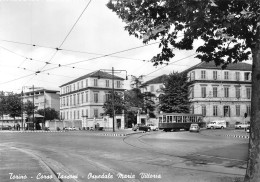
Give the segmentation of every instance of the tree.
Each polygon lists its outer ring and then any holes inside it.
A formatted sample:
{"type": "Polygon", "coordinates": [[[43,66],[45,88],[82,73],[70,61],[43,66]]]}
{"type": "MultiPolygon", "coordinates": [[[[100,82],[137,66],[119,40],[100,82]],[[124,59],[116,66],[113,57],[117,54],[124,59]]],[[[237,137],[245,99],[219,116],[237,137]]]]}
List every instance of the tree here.
{"type": "Polygon", "coordinates": [[[34,111],[36,107],[33,103],[34,102],[32,102],[29,100],[28,99],[26,103],[24,103],[24,111],[27,115],[29,118],[32,114],[33,116],[34,111]]]}
{"type": "MultiPolygon", "coordinates": [[[[114,92],[114,106],[115,114],[121,114],[126,110],[125,103],[123,98],[123,94],[116,92],[114,92]]],[[[111,116],[113,116],[113,110],[112,105],[113,105],[111,92],[108,93],[110,94],[108,100],[104,103],[103,107],[106,115],[109,114],[111,116]]]]}
{"type": "Polygon", "coordinates": [[[9,116],[15,119],[15,117],[17,117],[21,116],[21,112],[22,102],[20,97],[21,96],[16,94],[10,93],[9,92],[8,96],[5,97],[5,101],[6,113],[10,115],[9,116]]]}
{"type": "Polygon", "coordinates": [[[35,112],[43,116],[45,116],[44,120],[50,120],[59,119],[59,112],[57,111],[53,108],[48,107],[43,109],[39,109],[35,112]]]}
{"type": "Polygon", "coordinates": [[[1,91],[0,94],[0,113],[2,118],[4,114],[7,114],[6,107],[6,97],[3,91],[1,91]]]}
{"type": "Polygon", "coordinates": [[[122,0],[110,0],[107,6],[119,16],[126,24],[125,30],[138,38],[143,39],[144,44],[154,40],[160,39],[160,44],[161,52],[154,56],[150,61],[155,65],[162,64],[169,61],[174,55],[173,48],[189,50],[192,50],[194,41],[201,40],[202,44],[196,50],[198,54],[195,56],[205,62],[214,61],[216,65],[222,65],[223,69],[228,64],[235,63],[247,60],[251,56],[253,61],[252,74],[251,129],[249,147],[249,158],[245,177],[244,181],[260,181],[260,92],[260,4],[259,0],[188,0],[163,0],[159,1],[155,0],[132,0],[128,1],[122,0]]]}
{"type": "Polygon", "coordinates": [[[165,88],[162,88],[163,94],[161,94],[159,98],[160,102],[159,108],[161,111],[170,113],[172,112],[183,113],[187,113],[189,112],[189,108],[188,89],[187,76],[188,75],[175,72],[173,72],[167,77],[166,78],[164,84],[165,88]]]}

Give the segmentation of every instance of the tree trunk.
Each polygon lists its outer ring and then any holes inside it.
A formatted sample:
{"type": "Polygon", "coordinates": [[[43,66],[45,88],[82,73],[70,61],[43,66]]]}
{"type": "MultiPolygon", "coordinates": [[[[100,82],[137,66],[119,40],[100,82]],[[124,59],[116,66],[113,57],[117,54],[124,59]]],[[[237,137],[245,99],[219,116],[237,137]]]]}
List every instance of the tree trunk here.
{"type": "Polygon", "coordinates": [[[252,75],[252,88],[251,109],[252,107],[251,118],[250,134],[249,145],[249,158],[248,160],[246,173],[244,181],[247,182],[259,182],[260,180],[260,32],[258,27],[258,32],[256,40],[256,45],[254,49],[252,49],[253,58],[252,75]]]}

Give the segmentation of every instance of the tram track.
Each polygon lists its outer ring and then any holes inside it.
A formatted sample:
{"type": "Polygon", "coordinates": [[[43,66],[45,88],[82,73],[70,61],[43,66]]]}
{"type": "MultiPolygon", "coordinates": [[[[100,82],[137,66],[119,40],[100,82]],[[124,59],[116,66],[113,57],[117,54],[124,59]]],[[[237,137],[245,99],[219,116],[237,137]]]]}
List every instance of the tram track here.
{"type": "MultiPolygon", "coordinates": [[[[245,175],[230,173],[223,172],[209,171],[211,170],[196,169],[188,167],[173,166],[179,164],[184,164],[188,162],[195,162],[195,163],[209,166],[213,166],[226,167],[226,168],[229,166],[218,164],[212,164],[207,162],[208,157],[209,158],[225,160],[232,161],[243,162],[247,162],[243,160],[242,160],[227,158],[217,156],[205,155],[201,155],[196,153],[192,153],[188,155],[196,155],[202,157],[201,161],[199,161],[193,158],[186,155],[183,155],[171,154],[159,151],[155,151],[153,147],[155,147],[154,146],[147,143],[140,139],[143,137],[147,135],[151,135],[150,134],[145,134],[147,133],[139,135],[136,139],[136,141],[147,146],[149,146],[149,148],[145,147],[141,147],[137,145],[131,143],[126,140],[134,136],[128,136],[123,139],[124,143],[134,148],[148,152],[154,154],[159,155],[160,158],[162,155],[165,156],[172,158],[179,158],[184,160],[181,162],[173,163],[169,165],[159,165],[161,166],[177,168],[181,169],[197,171],[204,172],[215,173],[233,175],[238,175],[242,177],[245,175]],[[205,160],[204,162],[203,160],[203,156],[205,160]]],[[[148,163],[146,164],[150,164],[152,163],[148,163]]]]}

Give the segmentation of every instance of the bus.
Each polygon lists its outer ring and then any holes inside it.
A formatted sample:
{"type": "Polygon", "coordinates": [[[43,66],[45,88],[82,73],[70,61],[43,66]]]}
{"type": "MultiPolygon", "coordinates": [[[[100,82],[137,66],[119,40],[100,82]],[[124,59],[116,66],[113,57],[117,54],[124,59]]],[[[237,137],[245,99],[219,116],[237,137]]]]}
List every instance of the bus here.
{"type": "Polygon", "coordinates": [[[201,127],[203,126],[203,115],[197,114],[178,113],[161,113],[163,114],[159,114],[159,129],[166,131],[173,131],[183,129],[188,131],[190,127],[191,124],[196,123],[201,127]]]}

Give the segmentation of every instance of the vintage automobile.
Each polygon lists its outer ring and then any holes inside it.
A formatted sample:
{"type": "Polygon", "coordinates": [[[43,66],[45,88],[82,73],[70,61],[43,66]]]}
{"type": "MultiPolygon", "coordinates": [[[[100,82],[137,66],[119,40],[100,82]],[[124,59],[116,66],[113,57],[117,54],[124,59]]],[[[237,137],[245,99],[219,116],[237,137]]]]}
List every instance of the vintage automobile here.
{"type": "Polygon", "coordinates": [[[147,126],[148,126],[152,129],[150,130],[157,131],[158,129],[158,127],[156,125],[152,124],[147,124],[147,126]]]}
{"type": "Polygon", "coordinates": [[[200,128],[198,124],[191,124],[189,131],[192,132],[199,132],[200,130],[200,128]]]}
{"type": "Polygon", "coordinates": [[[143,124],[137,124],[131,129],[134,131],[151,131],[151,127],[147,126],[143,124]]]}
{"type": "Polygon", "coordinates": [[[248,123],[241,123],[239,122],[235,124],[235,129],[245,129],[249,127],[251,125],[248,123]]]}

